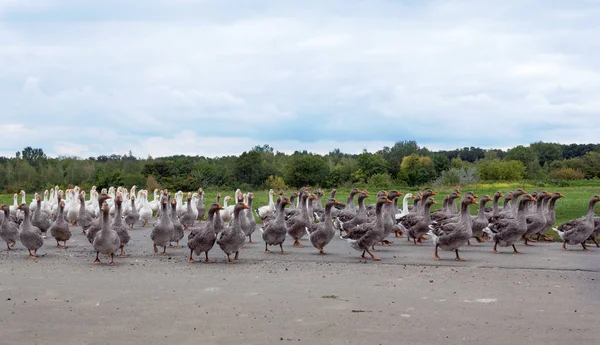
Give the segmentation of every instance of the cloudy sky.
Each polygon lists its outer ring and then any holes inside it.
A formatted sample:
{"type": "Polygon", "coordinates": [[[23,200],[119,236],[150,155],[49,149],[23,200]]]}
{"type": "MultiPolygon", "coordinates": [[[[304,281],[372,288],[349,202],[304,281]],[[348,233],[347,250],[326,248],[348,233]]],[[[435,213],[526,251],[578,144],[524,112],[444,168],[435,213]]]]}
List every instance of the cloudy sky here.
{"type": "Polygon", "coordinates": [[[540,140],[567,143],[600,142],[600,0],[558,1],[532,0],[483,1],[477,0],[369,0],[257,0],[253,1],[213,0],[0,0],[0,155],[10,155],[26,146],[40,147],[51,156],[64,155],[91,156],[132,151],[137,157],[185,154],[216,156],[240,153],[256,145],[268,144],[282,152],[304,149],[324,153],[336,148],[348,152],[373,151],[399,140],[413,140],[432,149],[450,149],[463,146],[508,147],[540,140]]]}

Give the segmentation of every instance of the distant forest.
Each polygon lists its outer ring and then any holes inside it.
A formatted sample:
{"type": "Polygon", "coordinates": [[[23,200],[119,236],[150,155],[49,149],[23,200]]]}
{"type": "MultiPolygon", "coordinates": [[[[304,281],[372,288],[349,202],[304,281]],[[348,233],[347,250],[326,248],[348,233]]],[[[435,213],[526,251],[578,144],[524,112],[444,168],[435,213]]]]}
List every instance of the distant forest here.
{"type": "Polygon", "coordinates": [[[63,187],[78,185],[86,189],[94,185],[99,187],[135,185],[152,190],[156,188],[189,191],[202,187],[206,189],[235,189],[253,190],[270,188],[281,189],[306,185],[324,187],[371,186],[375,187],[435,185],[454,185],[475,183],[479,181],[518,181],[525,180],[548,181],[562,181],[600,178],[600,144],[561,144],[538,142],[525,146],[519,146],[506,150],[467,147],[450,151],[431,151],[413,141],[401,141],[390,147],[385,147],[374,153],[347,154],[336,149],[325,155],[314,154],[305,151],[288,154],[277,152],[267,145],[254,147],[238,156],[228,156],[213,158],[180,155],[167,157],[140,159],[131,154],[90,157],[86,159],[75,157],[48,158],[41,148],[26,147],[12,158],[0,157],[0,193],[14,193],[22,189],[29,192],[47,189],[57,184],[63,187]]]}

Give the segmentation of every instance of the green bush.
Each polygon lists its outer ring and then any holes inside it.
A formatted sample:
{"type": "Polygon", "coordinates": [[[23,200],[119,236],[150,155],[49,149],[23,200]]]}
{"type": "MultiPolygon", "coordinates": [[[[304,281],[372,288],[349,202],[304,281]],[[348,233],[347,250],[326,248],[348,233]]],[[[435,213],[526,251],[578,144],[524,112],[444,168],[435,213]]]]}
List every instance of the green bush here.
{"type": "Polygon", "coordinates": [[[483,160],[479,162],[477,168],[479,176],[482,180],[491,181],[509,181],[522,180],[526,173],[526,167],[522,162],[515,160],[505,160],[501,161],[497,158],[492,160],[483,160]]]}
{"type": "Polygon", "coordinates": [[[283,179],[283,178],[276,176],[270,175],[266,181],[265,180],[265,184],[268,188],[272,189],[277,192],[277,191],[282,190],[286,190],[289,188],[288,187],[283,179]]]}
{"type": "Polygon", "coordinates": [[[584,178],[584,175],[582,171],[576,170],[572,168],[558,168],[560,169],[556,169],[551,172],[552,177],[559,180],[580,180],[584,178]]]}
{"type": "Polygon", "coordinates": [[[367,182],[368,186],[374,188],[374,187],[386,189],[390,188],[392,185],[392,180],[390,175],[386,173],[380,173],[372,175],[367,182]]]}

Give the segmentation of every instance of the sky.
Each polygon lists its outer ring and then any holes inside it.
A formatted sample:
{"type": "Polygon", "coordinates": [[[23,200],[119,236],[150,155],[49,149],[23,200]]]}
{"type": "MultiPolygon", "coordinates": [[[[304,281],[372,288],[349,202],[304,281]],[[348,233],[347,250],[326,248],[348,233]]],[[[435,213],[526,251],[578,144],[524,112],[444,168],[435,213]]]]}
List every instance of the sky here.
{"type": "Polygon", "coordinates": [[[372,152],[402,140],[413,140],[433,150],[476,146],[486,148],[508,148],[538,141],[568,143],[599,143],[600,135],[600,0],[547,1],[543,0],[482,1],[478,0],[360,0],[237,0],[0,0],[0,156],[12,156],[26,146],[41,147],[48,156],[90,156],[131,153],[139,157],[182,154],[212,157],[238,154],[265,143],[284,153],[302,149],[324,154],[336,148],[349,153],[372,152]]]}

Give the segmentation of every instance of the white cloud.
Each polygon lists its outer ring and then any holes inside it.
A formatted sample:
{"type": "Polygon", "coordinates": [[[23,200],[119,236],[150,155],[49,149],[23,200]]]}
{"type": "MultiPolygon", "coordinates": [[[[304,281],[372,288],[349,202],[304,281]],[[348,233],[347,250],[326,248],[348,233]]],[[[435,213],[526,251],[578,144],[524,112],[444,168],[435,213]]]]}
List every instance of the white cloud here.
{"type": "Polygon", "coordinates": [[[594,121],[600,111],[600,47],[592,44],[600,33],[600,26],[594,18],[600,13],[599,3],[561,5],[538,1],[466,2],[426,1],[409,4],[379,0],[367,3],[336,0],[299,3],[261,0],[254,6],[230,6],[229,1],[179,1],[176,6],[161,0],[129,2],[116,16],[109,9],[114,3],[83,3],[64,0],[0,2],[0,65],[9,67],[0,69],[0,112],[27,131],[27,135],[12,135],[7,153],[29,145],[42,147],[52,155],[65,154],[125,153],[131,148],[139,156],[185,153],[206,155],[235,154],[265,143],[283,151],[300,147],[326,152],[337,147],[345,151],[359,152],[365,147],[377,149],[396,140],[414,139],[431,148],[510,146],[551,138],[565,143],[586,137],[595,142],[593,133],[600,129],[599,121],[594,121]],[[35,11],[37,20],[24,22],[23,14],[35,11]],[[49,127],[64,128],[58,135],[46,135],[49,127]],[[207,145],[185,141],[188,136],[207,145]],[[112,136],[110,143],[97,133],[112,136]],[[90,135],[71,135],[83,131],[90,135]]]}

